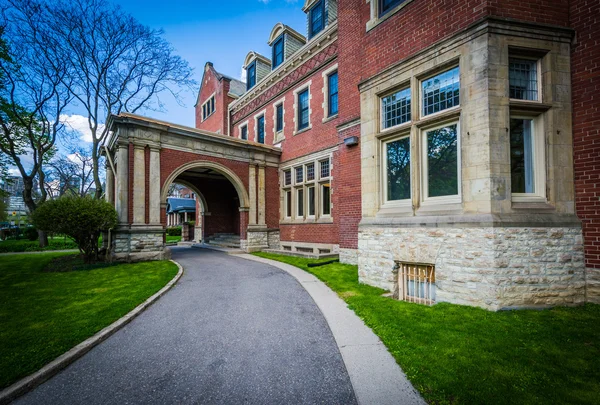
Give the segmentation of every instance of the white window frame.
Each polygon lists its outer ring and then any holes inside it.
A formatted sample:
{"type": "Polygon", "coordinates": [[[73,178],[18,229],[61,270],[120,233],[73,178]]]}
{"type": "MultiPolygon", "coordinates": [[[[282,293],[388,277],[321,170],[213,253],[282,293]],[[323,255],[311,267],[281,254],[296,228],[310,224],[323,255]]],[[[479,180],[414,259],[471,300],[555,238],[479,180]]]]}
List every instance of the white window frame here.
{"type": "Polygon", "coordinates": [[[312,80],[307,81],[293,91],[294,101],[294,118],[293,116],[294,128],[293,135],[299,134],[312,129],[312,122],[311,118],[312,112],[311,102],[312,98],[312,92],[311,90],[312,80]],[[298,95],[308,88],[308,99],[309,103],[308,108],[308,126],[302,129],[298,129],[299,122],[298,121],[298,95]]]}
{"type": "Polygon", "coordinates": [[[387,91],[378,96],[379,120],[379,131],[381,133],[394,131],[405,127],[409,127],[412,125],[414,117],[414,91],[410,83],[411,82],[405,82],[403,85],[395,87],[394,90],[387,91]],[[399,124],[393,126],[388,128],[384,128],[384,124],[385,118],[384,119],[383,99],[396,93],[406,90],[407,88],[410,92],[411,98],[411,104],[410,109],[411,115],[411,119],[403,123],[399,124]]]}
{"type": "MultiPolygon", "coordinates": [[[[460,90],[462,81],[462,70],[458,62],[451,65],[447,65],[442,68],[439,68],[431,72],[424,76],[419,78],[418,83],[418,99],[419,101],[417,110],[419,119],[426,120],[435,119],[435,117],[453,112],[458,110],[462,107],[463,97],[460,90]],[[423,113],[424,108],[423,89],[423,82],[456,68],[459,67],[459,104],[455,106],[431,114],[425,115],[423,113]]],[[[411,113],[411,118],[414,119],[414,118],[411,113]]],[[[412,106],[412,99],[411,101],[411,108],[412,106]]]]}
{"type": "Polygon", "coordinates": [[[272,104],[273,112],[273,143],[275,144],[280,142],[285,139],[285,96],[272,104]],[[282,105],[283,110],[283,114],[282,118],[283,120],[282,127],[282,131],[277,131],[277,106],[282,105]]]}
{"type": "MultiPolygon", "coordinates": [[[[532,121],[533,128],[532,132],[533,142],[533,164],[534,172],[533,174],[535,193],[512,193],[511,198],[513,202],[528,202],[532,203],[539,202],[547,202],[546,187],[546,147],[543,126],[543,115],[511,114],[509,118],[509,122],[513,119],[526,119],[532,121]]],[[[510,144],[510,133],[509,135],[509,146],[510,144]]],[[[509,174],[512,176],[512,172],[509,174]]]]}
{"type": "Polygon", "coordinates": [[[421,185],[421,206],[449,204],[457,204],[462,203],[462,169],[461,146],[461,128],[460,119],[454,119],[452,120],[438,122],[434,125],[424,127],[419,130],[419,139],[421,152],[420,156],[421,160],[421,177],[420,181],[421,185]],[[449,126],[457,124],[457,194],[448,196],[428,197],[428,177],[427,136],[428,132],[445,127],[449,126]]]}
{"type": "MultiPolygon", "coordinates": [[[[249,124],[249,120],[246,120],[238,125],[238,138],[243,140],[242,136],[242,129],[245,125],[247,129],[247,138],[249,138],[249,132],[248,134],[249,124]]],[[[246,139],[247,141],[251,139],[246,139]]]]}
{"type": "Polygon", "coordinates": [[[378,25],[392,16],[414,0],[406,0],[388,11],[385,15],[380,16],[379,5],[379,0],[366,0],[367,3],[370,3],[370,18],[366,25],[366,30],[367,32],[374,28],[378,25]]]}
{"type": "Polygon", "coordinates": [[[329,75],[339,70],[338,69],[338,65],[337,63],[322,72],[322,81],[323,85],[322,89],[323,97],[323,101],[322,105],[323,111],[323,117],[322,122],[324,123],[329,121],[338,117],[339,113],[339,71],[338,74],[338,113],[333,115],[329,116],[329,75]]]}
{"type": "Polygon", "coordinates": [[[382,199],[382,208],[393,207],[412,207],[413,189],[413,183],[412,185],[414,167],[413,150],[412,146],[413,140],[410,132],[402,132],[402,133],[391,138],[382,141],[381,158],[382,158],[381,162],[382,174],[381,179],[382,183],[381,188],[383,192],[382,199]],[[388,200],[388,184],[387,161],[387,144],[406,138],[408,138],[410,143],[410,195],[408,199],[398,200],[388,200]]]}
{"type": "Polygon", "coordinates": [[[257,143],[258,143],[258,119],[262,116],[264,116],[264,132],[265,140],[264,144],[266,145],[267,143],[266,136],[267,132],[266,127],[267,129],[266,113],[266,109],[263,110],[254,115],[254,136],[253,141],[257,143]]]}

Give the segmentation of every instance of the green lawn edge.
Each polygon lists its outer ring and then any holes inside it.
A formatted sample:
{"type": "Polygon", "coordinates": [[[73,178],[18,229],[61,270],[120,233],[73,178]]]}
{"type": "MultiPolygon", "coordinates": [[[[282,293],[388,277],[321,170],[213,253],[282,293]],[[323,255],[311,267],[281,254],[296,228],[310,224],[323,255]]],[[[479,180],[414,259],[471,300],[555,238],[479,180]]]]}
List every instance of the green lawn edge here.
{"type": "Polygon", "coordinates": [[[578,307],[560,307],[539,311],[528,310],[493,312],[478,308],[442,303],[430,307],[381,297],[385,290],[358,283],[358,266],[337,263],[308,268],[307,264],[328,261],[258,252],[256,256],[291,264],[316,276],[341,297],[348,305],[381,339],[414,386],[430,404],[529,404],[551,403],[572,404],[600,404],[600,305],[588,304],[578,307]]]}
{"type": "Polygon", "coordinates": [[[0,352],[0,390],[35,371],[122,317],[161,289],[177,275],[179,266],[169,261],[160,261],[118,265],[99,269],[49,273],[41,271],[49,261],[67,253],[43,253],[34,255],[23,254],[5,255],[0,259],[0,352]]]}

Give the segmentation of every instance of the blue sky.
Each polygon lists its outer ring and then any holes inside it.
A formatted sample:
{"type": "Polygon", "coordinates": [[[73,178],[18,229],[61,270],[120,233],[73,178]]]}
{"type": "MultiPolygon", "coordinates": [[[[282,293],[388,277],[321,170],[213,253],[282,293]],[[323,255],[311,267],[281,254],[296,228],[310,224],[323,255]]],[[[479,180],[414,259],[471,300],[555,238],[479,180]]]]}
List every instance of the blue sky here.
{"type": "MultiPolygon", "coordinates": [[[[231,0],[209,1],[204,0],[188,1],[130,0],[119,3],[123,9],[131,14],[142,23],[154,28],[162,28],[165,32],[165,37],[175,48],[178,54],[188,61],[195,70],[195,79],[200,82],[204,65],[207,61],[211,61],[219,72],[239,79],[245,56],[251,49],[269,57],[270,50],[266,42],[274,25],[279,21],[306,35],[306,17],[301,9],[305,0],[231,0]]],[[[166,97],[161,98],[169,110],[165,113],[149,112],[144,114],[183,125],[194,126],[194,107],[197,88],[194,93],[186,94],[184,107],[179,106],[173,99],[166,97]]]]}

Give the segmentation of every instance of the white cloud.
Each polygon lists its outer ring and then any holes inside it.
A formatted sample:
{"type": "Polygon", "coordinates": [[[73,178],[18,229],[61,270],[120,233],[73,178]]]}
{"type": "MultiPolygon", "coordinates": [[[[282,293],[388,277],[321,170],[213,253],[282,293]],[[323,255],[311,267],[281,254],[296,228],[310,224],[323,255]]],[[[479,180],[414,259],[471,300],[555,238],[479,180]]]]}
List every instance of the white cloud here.
{"type": "Polygon", "coordinates": [[[9,175],[15,176],[19,176],[21,175],[19,169],[15,168],[10,168],[8,171],[9,175]]]}
{"type": "Polygon", "coordinates": [[[247,76],[247,71],[242,66],[240,74],[240,81],[245,82],[246,82],[247,76]]]}
{"type": "MultiPolygon", "coordinates": [[[[80,115],[75,114],[69,115],[64,114],[60,116],[60,121],[65,124],[66,127],[78,133],[81,140],[91,143],[93,141],[92,136],[91,130],[90,130],[87,117],[80,115]]],[[[98,124],[98,133],[102,132],[104,128],[104,124],[98,124]]]]}

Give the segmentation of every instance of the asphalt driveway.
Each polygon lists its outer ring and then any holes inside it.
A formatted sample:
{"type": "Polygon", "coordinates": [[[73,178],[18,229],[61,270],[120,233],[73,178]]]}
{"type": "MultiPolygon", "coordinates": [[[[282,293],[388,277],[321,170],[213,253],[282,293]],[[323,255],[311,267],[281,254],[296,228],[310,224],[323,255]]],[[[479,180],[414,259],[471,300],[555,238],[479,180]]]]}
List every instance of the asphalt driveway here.
{"type": "Polygon", "coordinates": [[[184,267],[185,273],[175,287],[132,322],[57,375],[16,402],[24,404],[136,404],[141,403],[266,404],[355,404],[356,400],[341,356],[328,325],[314,301],[295,279],[283,271],[268,265],[209,250],[186,248],[173,248],[173,258],[184,267]]]}

